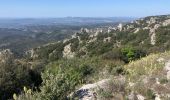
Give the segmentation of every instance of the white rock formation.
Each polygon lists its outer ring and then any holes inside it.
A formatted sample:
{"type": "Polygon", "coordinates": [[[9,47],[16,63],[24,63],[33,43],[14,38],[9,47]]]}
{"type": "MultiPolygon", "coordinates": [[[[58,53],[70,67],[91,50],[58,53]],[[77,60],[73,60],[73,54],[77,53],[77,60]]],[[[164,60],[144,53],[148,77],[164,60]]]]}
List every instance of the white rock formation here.
{"type": "Polygon", "coordinates": [[[107,86],[108,86],[108,85],[110,81],[109,79],[105,79],[103,80],[102,80],[96,83],[92,84],[88,84],[83,86],[72,95],[74,97],[78,97],[79,99],[80,100],[94,100],[96,97],[96,91],[93,90],[101,87],[102,88],[103,88],[107,86]]]}
{"type": "Polygon", "coordinates": [[[115,27],[109,27],[107,30],[108,33],[112,33],[110,32],[114,31],[118,29],[115,27]]]}
{"type": "Polygon", "coordinates": [[[170,19],[167,19],[169,20],[165,20],[163,23],[163,27],[164,26],[170,25],[170,19]]]}
{"type": "Polygon", "coordinates": [[[81,31],[79,32],[84,33],[89,33],[91,31],[89,29],[85,28],[81,28],[81,31]]]}
{"type": "MultiPolygon", "coordinates": [[[[73,94],[70,96],[74,98],[74,97],[78,97],[79,99],[80,100],[98,100],[97,97],[98,99],[97,92],[100,88],[101,89],[106,90],[111,88],[109,87],[114,87],[114,85],[117,85],[113,83],[115,82],[110,79],[104,79],[100,81],[93,84],[88,84],[83,86],[79,89],[73,94]]],[[[124,85],[125,83],[125,79],[124,77],[120,77],[120,78],[115,81],[118,81],[119,83],[119,85],[124,85]]],[[[115,91],[117,91],[116,89],[115,91]]]]}
{"type": "Polygon", "coordinates": [[[145,97],[139,94],[138,93],[137,98],[139,100],[145,100],[145,97]]]}
{"type": "Polygon", "coordinates": [[[63,42],[64,43],[68,42],[70,39],[64,39],[63,42]]]}
{"type": "Polygon", "coordinates": [[[95,35],[96,37],[99,33],[103,33],[103,29],[101,28],[97,28],[95,31],[94,37],[95,35]]]}
{"type": "Polygon", "coordinates": [[[167,79],[170,80],[170,71],[168,71],[167,74],[167,79]]]}
{"type": "Polygon", "coordinates": [[[170,77],[170,59],[169,61],[165,63],[165,68],[164,68],[167,73],[167,78],[169,81],[170,77]]]}
{"type": "Polygon", "coordinates": [[[152,34],[151,32],[151,44],[154,45],[156,44],[156,35],[154,31],[152,34]]]}
{"type": "Polygon", "coordinates": [[[72,37],[71,35],[72,39],[77,37],[77,33],[73,34],[72,37]]]}
{"type": "Polygon", "coordinates": [[[79,41],[79,43],[82,43],[83,42],[80,37],[81,36],[77,36],[77,37],[79,41]]]}
{"type": "Polygon", "coordinates": [[[151,24],[156,23],[156,19],[158,18],[155,17],[151,17],[150,20],[147,21],[148,24],[151,24]]]}
{"type": "Polygon", "coordinates": [[[147,27],[144,27],[143,30],[149,30],[151,28],[147,27]]]}
{"type": "Polygon", "coordinates": [[[103,41],[104,42],[111,42],[111,37],[106,37],[108,38],[104,38],[103,41]]]}
{"type": "Polygon", "coordinates": [[[155,94],[156,98],[155,96],[155,100],[161,100],[160,97],[160,95],[159,94],[155,94]]]}
{"type": "Polygon", "coordinates": [[[160,84],[159,79],[160,78],[156,78],[156,84],[160,84]]]}
{"type": "Polygon", "coordinates": [[[69,44],[64,47],[63,56],[65,58],[73,58],[75,54],[75,53],[71,51],[71,43],[69,44]]]}
{"type": "Polygon", "coordinates": [[[135,95],[133,91],[132,91],[130,95],[128,95],[128,100],[135,100],[135,95]]]}
{"type": "Polygon", "coordinates": [[[161,26],[160,24],[156,24],[154,27],[155,31],[156,30],[161,26]]]}
{"type": "Polygon", "coordinates": [[[169,61],[165,63],[165,69],[166,71],[170,71],[170,59],[169,61]]]}
{"type": "Polygon", "coordinates": [[[154,45],[156,44],[156,32],[155,31],[162,25],[157,24],[154,26],[155,27],[150,29],[150,34],[149,32],[151,40],[151,44],[154,45]]]}
{"type": "Polygon", "coordinates": [[[109,27],[108,29],[108,33],[111,33],[113,29],[111,28],[113,27],[109,27]]]}
{"type": "Polygon", "coordinates": [[[134,32],[135,33],[139,32],[140,30],[140,28],[136,28],[134,32]]]}
{"type": "Polygon", "coordinates": [[[13,54],[10,49],[7,49],[0,52],[0,63],[2,63],[9,62],[7,61],[13,57],[13,54]]]}
{"type": "Polygon", "coordinates": [[[90,39],[87,43],[95,42],[97,39],[95,36],[94,38],[90,39]]]}
{"type": "Polygon", "coordinates": [[[123,29],[123,24],[121,22],[117,27],[119,31],[122,31],[123,29]]]}
{"type": "Polygon", "coordinates": [[[157,62],[161,63],[162,62],[166,60],[163,58],[159,58],[158,57],[157,62]]]}
{"type": "Polygon", "coordinates": [[[140,24],[139,20],[135,20],[137,21],[135,21],[133,22],[139,25],[140,24]]]}
{"type": "Polygon", "coordinates": [[[37,55],[36,50],[32,49],[30,51],[29,49],[26,53],[26,55],[27,55],[32,58],[34,58],[32,59],[38,58],[38,53],[37,55]]]}

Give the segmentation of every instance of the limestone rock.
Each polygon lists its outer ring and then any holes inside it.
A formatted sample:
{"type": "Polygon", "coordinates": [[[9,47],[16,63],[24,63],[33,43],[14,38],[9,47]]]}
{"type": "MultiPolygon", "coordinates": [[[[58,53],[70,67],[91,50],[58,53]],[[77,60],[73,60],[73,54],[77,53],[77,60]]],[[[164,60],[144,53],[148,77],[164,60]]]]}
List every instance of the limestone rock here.
{"type": "Polygon", "coordinates": [[[103,41],[104,42],[111,42],[111,37],[106,37],[108,38],[104,38],[103,41]]]}
{"type": "Polygon", "coordinates": [[[137,96],[138,100],[145,100],[145,97],[139,94],[137,96]]]}
{"type": "Polygon", "coordinates": [[[167,79],[170,80],[170,71],[168,71],[167,74],[167,79]]]}
{"type": "Polygon", "coordinates": [[[167,73],[167,79],[170,79],[170,59],[169,61],[165,63],[165,68],[164,68],[167,73]]]}
{"type": "MultiPolygon", "coordinates": [[[[100,98],[97,94],[97,91],[101,89],[104,91],[106,91],[110,89],[112,87],[115,89],[116,89],[117,86],[114,83],[111,79],[104,79],[100,81],[93,84],[88,84],[81,87],[81,88],[74,92],[71,97],[75,98],[75,97],[80,99],[78,100],[98,100],[100,98]]],[[[125,83],[125,78],[122,77],[116,80],[117,82],[118,80],[119,85],[122,85],[122,87],[125,83]]],[[[113,90],[115,92],[119,90],[114,90],[113,90]]],[[[117,95],[114,96],[116,97],[119,95],[115,96],[117,95]]],[[[122,99],[122,96],[121,97],[122,99]]]]}
{"type": "Polygon", "coordinates": [[[63,56],[63,57],[68,58],[73,58],[75,54],[75,53],[71,51],[71,43],[69,44],[64,47],[63,56]]]}
{"type": "Polygon", "coordinates": [[[135,33],[139,32],[140,30],[140,28],[136,28],[134,32],[135,33]]]}
{"type": "Polygon", "coordinates": [[[123,29],[123,24],[120,23],[117,27],[119,31],[122,31],[123,29]]]}
{"type": "Polygon", "coordinates": [[[160,95],[159,94],[155,94],[156,98],[155,96],[155,100],[161,100],[160,97],[160,95]]]}
{"type": "Polygon", "coordinates": [[[133,90],[130,94],[130,96],[129,94],[127,98],[129,99],[127,100],[137,100],[137,98],[133,90]]]}
{"type": "Polygon", "coordinates": [[[169,61],[165,63],[165,69],[166,71],[170,71],[170,59],[169,61]]]}
{"type": "Polygon", "coordinates": [[[0,52],[0,63],[2,63],[6,62],[10,59],[13,58],[13,54],[10,49],[7,49],[0,52]]]}
{"type": "Polygon", "coordinates": [[[170,25],[170,19],[167,19],[169,20],[165,20],[163,23],[163,27],[164,26],[170,25]]]}

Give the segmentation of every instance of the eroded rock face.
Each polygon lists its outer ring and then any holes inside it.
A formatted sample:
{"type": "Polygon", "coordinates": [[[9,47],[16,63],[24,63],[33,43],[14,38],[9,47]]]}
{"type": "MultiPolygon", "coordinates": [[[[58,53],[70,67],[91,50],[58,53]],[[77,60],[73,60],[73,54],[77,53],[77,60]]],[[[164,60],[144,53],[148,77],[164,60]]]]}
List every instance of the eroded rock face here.
{"type": "Polygon", "coordinates": [[[138,33],[140,30],[140,28],[136,28],[134,32],[134,33],[138,33]]]}
{"type": "Polygon", "coordinates": [[[145,97],[139,94],[137,96],[138,100],[145,100],[145,97]]]}
{"type": "Polygon", "coordinates": [[[85,28],[81,28],[80,32],[83,33],[89,33],[91,31],[89,29],[85,28]]]}
{"type": "MultiPolygon", "coordinates": [[[[117,86],[118,84],[116,84],[118,82],[119,84],[119,86],[124,86],[125,82],[125,78],[121,77],[121,78],[115,80],[117,81],[115,84],[114,82],[112,79],[104,79],[100,81],[93,84],[88,84],[83,86],[72,94],[71,97],[74,98],[78,98],[80,100],[101,100],[99,94],[98,96],[98,91],[102,89],[102,91],[107,91],[111,89],[113,90],[113,92],[119,91],[117,90],[117,86]]],[[[116,95],[115,98],[122,98],[124,97],[120,94],[118,95],[116,95]]]]}
{"type": "Polygon", "coordinates": [[[38,48],[36,49],[31,49],[27,51],[26,51],[25,55],[26,53],[26,57],[27,56],[34,59],[38,58],[39,56],[36,51],[38,48]]]}
{"type": "Polygon", "coordinates": [[[106,37],[108,38],[104,38],[103,41],[104,42],[111,42],[111,37],[106,37]]]}
{"type": "Polygon", "coordinates": [[[154,32],[152,33],[151,34],[151,38],[150,36],[151,40],[151,44],[154,45],[156,44],[156,33],[154,32]]]}
{"type": "Polygon", "coordinates": [[[164,68],[167,73],[167,79],[170,80],[170,59],[169,61],[165,63],[165,68],[164,68]]]}
{"type": "Polygon", "coordinates": [[[159,94],[155,94],[156,98],[155,96],[155,100],[161,100],[160,95],[159,94]]]}
{"type": "Polygon", "coordinates": [[[163,23],[163,27],[164,26],[170,25],[170,19],[167,19],[169,20],[165,20],[163,23]]]}
{"type": "Polygon", "coordinates": [[[64,47],[63,56],[65,58],[73,58],[75,54],[76,53],[72,52],[71,47],[71,43],[69,44],[64,47]]]}
{"type": "Polygon", "coordinates": [[[7,61],[12,58],[13,58],[13,54],[10,49],[7,49],[0,52],[0,63],[3,63],[7,61]]]}
{"type": "Polygon", "coordinates": [[[105,79],[103,80],[102,80],[96,83],[92,84],[88,84],[83,86],[77,91],[76,92],[74,95],[75,97],[79,97],[79,99],[84,100],[88,100],[85,98],[89,98],[87,99],[92,100],[96,98],[96,91],[94,91],[94,89],[101,88],[103,88],[109,85],[110,80],[109,79],[105,79]]]}
{"type": "Polygon", "coordinates": [[[120,23],[117,27],[119,31],[122,31],[123,29],[123,24],[120,23]]]}
{"type": "Polygon", "coordinates": [[[150,34],[149,32],[151,40],[151,44],[154,45],[156,44],[156,30],[162,25],[157,24],[154,26],[155,27],[150,29],[150,34]]]}

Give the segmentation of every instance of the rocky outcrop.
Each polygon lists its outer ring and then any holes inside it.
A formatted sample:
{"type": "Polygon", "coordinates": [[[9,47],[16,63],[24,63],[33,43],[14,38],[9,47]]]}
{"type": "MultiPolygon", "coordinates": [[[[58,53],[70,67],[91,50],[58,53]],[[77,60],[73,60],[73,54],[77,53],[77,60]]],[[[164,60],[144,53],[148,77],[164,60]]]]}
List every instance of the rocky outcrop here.
{"type": "Polygon", "coordinates": [[[150,29],[150,34],[149,32],[150,36],[151,44],[154,45],[155,45],[156,41],[156,36],[155,29],[150,29]]]}
{"type": "Polygon", "coordinates": [[[91,31],[89,29],[85,28],[81,28],[80,33],[89,33],[91,31]]]}
{"type": "Polygon", "coordinates": [[[154,45],[156,44],[156,30],[162,25],[156,24],[153,29],[152,27],[150,30],[149,36],[150,35],[151,40],[151,44],[154,45]]]}
{"type": "Polygon", "coordinates": [[[167,74],[167,79],[170,80],[170,59],[169,61],[165,63],[165,70],[167,74]]]}
{"type": "Polygon", "coordinates": [[[123,29],[123,24],[121,22],[117,27],[119,31],[122,31],[123,29]]]}
{"type": "Polygon", "coordinates": [[[163,22],[163,26],[165,26],[170,25],[170,19],[168,19],[163,22]]]}
{"type": "Polygon", "coordinates": [[[104,42],[111,42],[111,37],[106,37],[108,38],[104,38],[103,41],[104,42]]]}
{"type": "Polygon", "coordinates": [[[97,39],[95,36],[94,38],[91,38],[90,41],[89,39],[87,43],[95,42],[97,39]]]}
{"type": "Polygon", "coordinates": [[[12,59],[14,55],[13,54],[10,49],[7,49],[0,52],[0,63],[3,63],[11,61],[9,60],[12,59]]]}
{"type": "MultiPolygon", "coordinates": [[[[125,78],[123,77],[119,77],[115,79],[114,78],[114,82],[112,79],[104,79],[95,83],[91,84],[88,84],[83,86],[72,94],[70,96],[73,98],[78,98],[80,100],[103,100],[101,99],[100,98],[100,94],[99,96],[98,91],[102,90],[103,91],[108,91],[113,90],[110,92],[114,92],[113,93],[118,91],[120,92],[124,90],[122,87],[124,87],[125,83],[125,78]],[[121,90],[116,90],[119,88],[121,90]],[[118,83],[120,84],[117,84],[118,83]]],[[[120,94],[118,95],[114,95],[113,98],[122,98],[124,97],[120,94]]],[[[122,100],[124,99],[119,99],[122,100]]]]}
{"type": "Polygon", "coordinates": [[[138,33],[140,30],[140,28],[136,28],[134,32],[134,33],[138,33]]]}
{"type": "Polygon", "coordinates": [[[72,52],[71,47],[71,43],[69,44],[64,47],[63,56],[65,58],[72,58],[76,55],[74,54],[76,53],[72,52]]]}

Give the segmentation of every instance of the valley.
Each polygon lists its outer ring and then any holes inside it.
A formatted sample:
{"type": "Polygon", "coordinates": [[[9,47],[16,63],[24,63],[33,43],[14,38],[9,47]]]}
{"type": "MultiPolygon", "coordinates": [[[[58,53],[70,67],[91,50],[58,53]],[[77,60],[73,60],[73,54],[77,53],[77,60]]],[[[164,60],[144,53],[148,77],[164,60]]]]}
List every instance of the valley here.
{"type": "Polygon", "coordinates": [[[71,21],[72,25],[68,20],[56,25],[34,25],[22,27],[17,26],[10,28],[0,28],[0,50],[1,48],[0,57],[0,97],[1,99],[28,100],[69,100],[67,99],[76,100],[122,100],[161,100],[168,100],[170,91],[169,86],[170,83],[169,78],[170,42],[170,15],[161,15],[159,16],[151,16],[132,20],[122,19],[121,20],[116,19],[112,22],[106,22],[95,18],[93,23],[92,19],[87,19],[82,23],[79,17],[76,24],[74,17],[71,21]]]}

